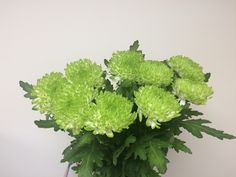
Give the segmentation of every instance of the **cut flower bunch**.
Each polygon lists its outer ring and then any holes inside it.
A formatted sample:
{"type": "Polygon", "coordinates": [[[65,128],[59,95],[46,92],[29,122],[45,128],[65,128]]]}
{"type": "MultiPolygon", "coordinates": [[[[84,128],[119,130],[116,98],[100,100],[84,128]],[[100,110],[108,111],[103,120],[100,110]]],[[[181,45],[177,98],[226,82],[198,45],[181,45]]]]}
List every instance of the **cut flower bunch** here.
{"type": "Polygon", "coordinates": [[[184,129],[197,138],[202,138],[204,133],[220,139],[234,139],[234,136],[208,126],[209,120],[196,117],[204,114],[192,109],[191,104],[204,105],[213,94],[213,89],[207,84],[211,73],[204,73],[201,66],[189,58],[181,55],[171,57],[166,60],[161,61],[145,59],[145,55],[138,48],[140,44],[136,40],[128,50],[114,52],[109,60],[104,59],[105,69],[88,59],[81,59],[68,64],[63,72],[53,72],[45,75],[36,82],[35,86],[20,80],[20,85],[26,93],[25,97],[32,100],[33,109],[46,116],[41,120],[36,120],[35,124],[40,128],[52,128],[56,131],[63,131],[73,138],[71,144],[64,150],[62,162],[68,162],[80,177],[158,177],[166,172],[168,160],[167,156],[168,150],[172,148],[177,152],[182,151],[186,153],[192,153],[183,140],[178,137],[184,129]]]}

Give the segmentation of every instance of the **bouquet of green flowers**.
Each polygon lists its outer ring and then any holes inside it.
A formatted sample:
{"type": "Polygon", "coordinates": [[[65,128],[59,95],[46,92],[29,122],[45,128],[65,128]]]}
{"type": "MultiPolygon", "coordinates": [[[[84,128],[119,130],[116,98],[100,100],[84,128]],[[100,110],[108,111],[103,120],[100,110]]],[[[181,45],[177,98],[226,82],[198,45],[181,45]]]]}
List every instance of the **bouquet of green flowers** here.
{"type": "Polygon", "coordinates": [[[45,119],[34,121],[39,128],[52,128],[56,131],[60,130],[68,133],[73,139],[70,145],[64,150],[62,162],[68,162],[80,177],[157,177],[166,172],[168,160],[166,156],[171,147],[177,152],[181,151],[192,154],[191,150],[186,146],[184,141],[178,138],[184,129],[197,138],[202,138],[204,133],[220,139],[234,139],[234,136],[207,126],[211,121],[194,117],[203,115],[202,113],[191,108],[191,104],[204,105],[214,92],[207,84],[211,73],[204,73],[202,67],[188,57],[178,55],[162,61],[152,60],[145,60],[145,56],[138,48],[140,44],[136,40],[128,50],[113,53],[110,59],[105,61],[105,69],[88,59],[82,59],[68,64],[63,73],[57,72],[50,73],[37,80],[35,86],[20,80],[20,85],[26,93],[25,97],[32,100],[33,109],[45,115],[45,119]]]}

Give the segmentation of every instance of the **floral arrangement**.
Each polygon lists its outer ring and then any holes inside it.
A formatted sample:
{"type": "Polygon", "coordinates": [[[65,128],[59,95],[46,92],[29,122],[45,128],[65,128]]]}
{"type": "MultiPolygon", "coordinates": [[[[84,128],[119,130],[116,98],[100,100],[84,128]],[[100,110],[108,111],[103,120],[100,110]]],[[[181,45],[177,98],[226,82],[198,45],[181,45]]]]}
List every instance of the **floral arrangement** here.
{"type": "Polygon", "coordinates": [[[234,139],[234,136],[207,126],[211,121],[195,117],[204,115],[202,113],[192,109],[191,104],[204,105],[213,93],[213,89],[207,83],[210,77],[210,73],[204,73],[201,66],[189,58],[180,55],[161,61],[145,59],[145,55],[138,48],[140,44],[136,40],[128,50],[114,52],[109,60],[104,59],[105,69],[88,59],[81,59],[68,64],[63,73],[57,72],[50,73],[37,80],[35,86],[20,80],[20,85],[26,93],[25,97],[32,100],[33,109],[45,115],[45,119],[34,121],[39,128],[52,128],[56,131],[60,130],[68,133],[73,139],[70,145],[64,150],[62,162],[68,162],[80,177],[158,177],[166,172],[168,160],[166,156],[170,147],[177,152],[182,151],[191,154],[191,150],[186,146],[185,142],[178,137],[184,129],[197,138],[202,138],[204,133],[220,139],[234,139]]]}

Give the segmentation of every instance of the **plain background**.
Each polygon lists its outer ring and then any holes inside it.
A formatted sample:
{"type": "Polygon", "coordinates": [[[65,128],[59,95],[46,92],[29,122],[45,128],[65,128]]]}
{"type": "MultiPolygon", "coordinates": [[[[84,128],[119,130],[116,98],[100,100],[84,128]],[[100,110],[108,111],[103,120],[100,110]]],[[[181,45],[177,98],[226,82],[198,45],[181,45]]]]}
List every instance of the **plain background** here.
{"type": "MultiPolygon", "coordinates": [[[[73,1],[67,0],[37,0],[0,0],[0,117],[0,177],[63,177],[66,165],[59,162],[62,157],[61,153],[68,144],[70,140],[66,134],[60,133],[55,133],[51,130],[38,129],[32,122],[43,117],[39,113],[31,111],[30,101],[23,98],[23,92],[18,85],[19,79],[33,83],[46,72],[57,71],[62,71],[66,63],[82,58],[89,58],[101,64],[104,58],[109,58],[113,51],[126,49],[134,40],[139,39],[141,44],[141,48],[149,59],[165,59],[178,54],[183,54],[192,58],[203,66],[205,71],[213,73],[210,83],[214,88],[215,94],[206,106],[196,107],[205,113],[204,117],[212,121],[212,126],[236,135],[236,120],[235,116],[236,104],[236,15],[236,0],[142,0],[77,0],[73,1]]],[[[194,155],[180,154],[170,151],[169,158],[171,162],[168,166],[168,171],[163,177],[236,177],[236,140],[228,141],[220,141],[207,135],[202,139],[198,140],[189,135],[183,135],[182,137],[192,149],[194,155]]],[[[76,175],[70,173],[71,177],[76,175]]]]}

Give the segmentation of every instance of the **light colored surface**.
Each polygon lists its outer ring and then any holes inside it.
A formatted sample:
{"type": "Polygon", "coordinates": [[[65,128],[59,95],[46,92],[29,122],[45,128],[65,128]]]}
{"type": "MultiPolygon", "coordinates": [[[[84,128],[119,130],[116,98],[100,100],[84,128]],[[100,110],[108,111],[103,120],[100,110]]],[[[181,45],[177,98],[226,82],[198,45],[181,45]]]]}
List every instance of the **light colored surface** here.
{"type": "MultiPolygon", "coordinates": [[[[236,119],[235,115],[236,103],[236,4],[236,0],[171,0],[151,0],[147,1],[131,0],[83,0],[65,1],[56,0],[22,1],[12,0],[0,0],[0,131],[0,176],[5,177],[62,177],[65,169],[65,164],[60,164],[61,153],[70,140],[66,135],[48,130],[39,129],[33,124],[33,120],[40,119],[41,115],[31,110],[30,102],[22,97],[23,92],[18,85],[19,80],[29,81],[33,83],[46,72],[55,71],[61,71],[67,62],[80,58],[88,57],[100,63],[106,58],[110,58],[112,50],[125,49],[135,40],[139,39],[141,43],[141,49],[145,52],[147,57],[152,59],[169,57],[178,54],[184,54],[193,58],[204,66],[205,70],[212,72],[211,84],[214,88],[215,92],[214,98],[206,106],[201,108],[205,113],[205,117],[214,122],[213,126],[231,133],[236,134],[236,119]]],[[[194,152],[193,155],[178,154],[171,152],[169,156],[170,162],[168,172],[164,177],[235,177],[236,153],[236,141],[219,141],[208,136],[201,140],[197,140],[188,135],[183,136],[194,152]]]]}

